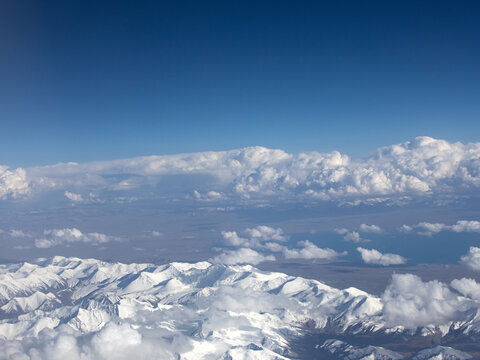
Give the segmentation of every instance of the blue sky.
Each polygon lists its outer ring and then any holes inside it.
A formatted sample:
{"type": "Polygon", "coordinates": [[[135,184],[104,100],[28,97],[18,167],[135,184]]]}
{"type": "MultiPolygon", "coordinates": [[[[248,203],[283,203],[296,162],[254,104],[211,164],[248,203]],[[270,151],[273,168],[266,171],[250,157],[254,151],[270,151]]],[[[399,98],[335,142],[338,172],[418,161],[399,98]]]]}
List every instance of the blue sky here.
{"type": "Polygon", "coordinates": [[[478,100],[480,93],[480,27],[478,19],[479,3],[474,1],[318,2],[311,1],[173,2],[145,2],[140,5],[129,2],[31,2],[10,1],[0,4],[0,39],[2,50],[0,61],[0,150],[3,164],[26,167],[68,161],[108,160],[143,155],[231,149],[259,145],[295,152],[314,150],[324,152],[337,149],[354,157],[367,155],[378,147],[408,140],[421,134],[463,143],[478,140],[480,106],[478,100]]]}
{"type": "Polygon", "coordinates": [[[142,2],[141,6],[130,2],[9,2],[0,4],[0,122],[0,242],[4,259],[15,260],[61,255],[144,262],[215,260],[260,265],[283,271],[284,265],[316,276],[315,263],[367,268],[373,273],[382,265],[387,274],[409,267],[428,273],[420,264],[452,266],[466,277],[480,269],[480,120],[480,29],[478,1],[324,2],[304,1],[142,2]]]}

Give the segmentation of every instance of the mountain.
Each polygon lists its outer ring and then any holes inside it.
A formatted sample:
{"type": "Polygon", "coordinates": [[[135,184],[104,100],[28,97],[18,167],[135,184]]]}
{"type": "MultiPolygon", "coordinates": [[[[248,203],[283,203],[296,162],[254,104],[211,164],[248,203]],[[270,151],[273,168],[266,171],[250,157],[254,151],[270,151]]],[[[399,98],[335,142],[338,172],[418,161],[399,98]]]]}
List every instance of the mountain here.
{"type": "Polygon", "coordinates": [[[468,353],[444,346],[436,346],[444,340],[452,345],[457,339],[474,354],[480,350],[474,346],[479,327],[478,312],[466,309],[463,322],[452,322],[444,328],[426,327],[412,331],[401,326],[391,326],[385,318],[383,299],[354,288],[336,289],[319,282],[279,273],[261,271],[251,266],[229,266],[205,262],[193,263],[173,263],[164,265],[111,263],[90,259],[56,257],[29,263],[0,265],[0,359],[263,359],[317,358],[321,355],[341,359],[399,359],[409,355],[420,359],[468,359],[468,353]]]}

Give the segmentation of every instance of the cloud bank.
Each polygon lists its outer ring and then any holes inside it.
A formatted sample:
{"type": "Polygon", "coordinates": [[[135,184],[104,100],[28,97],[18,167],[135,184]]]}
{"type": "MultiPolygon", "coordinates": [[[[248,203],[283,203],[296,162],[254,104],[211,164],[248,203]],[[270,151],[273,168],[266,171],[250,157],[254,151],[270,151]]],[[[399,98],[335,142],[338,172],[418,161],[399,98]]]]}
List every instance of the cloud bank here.
{"type": "MultiPolygon", "coordinates": [[[[294,155],[281,150],[256,147],[227,151],[143,157],[105,162],[83,163],[62,163],[54,165],[25,169],[9,170],[5,167],[0,167],[0,198],[18,198],[32,192],[60,189],[73,201],[87,198],[90,192],[107,191],[131,191],[146,187],[153,190],[158,182],[175,176],[191,178],[191,182],[183,182],[185,188],[181,193],[191,193],[199,201],[221,201],[239,196],[243,200],[265,198],[280,200],[294,199],[298,201],[329,201],[352,204],[373,204],[389,201],[407,201],[413,197],[419,198],[467,196],[474,196],[480,185],[480,143],[453,143],[428,137],[418,137],[411,141],[378,149],[372,156],[358,160],[353,160],[337,151],[326,153],[311,152],[294,155]]],[[[172,190],[179,191],[175,186],[170,185],[172,190]]]]}

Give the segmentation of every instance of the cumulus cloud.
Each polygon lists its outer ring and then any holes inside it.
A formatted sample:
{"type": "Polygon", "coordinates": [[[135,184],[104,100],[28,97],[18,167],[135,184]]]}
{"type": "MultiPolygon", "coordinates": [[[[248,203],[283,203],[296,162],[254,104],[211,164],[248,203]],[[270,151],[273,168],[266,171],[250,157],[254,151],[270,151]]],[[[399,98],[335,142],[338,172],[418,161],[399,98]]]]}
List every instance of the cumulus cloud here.
{"type": "Polygon", "coordinates": [[[451,281],[450,286],[464,296],[474,299],[480,300],[480,284],[478,283],[473,279],[467,278],[463,278],[461,279],[455,279],[451,281]]]}
{"type": "Polygon", "coordinates": [[[252,249],[248,248],[242,248],[234,250],[226,250],[221,254],[209,260],[214,263],[220,263],[228,265],[241,264],[249,264],[256,265],[262,262],[269,261],[274,261],[277,259],[272,255],[264,255],[252,249]]]}
{"type": "Polygon", "coordinates": [[[387,253],[383,254],[375,249],[368,249],[357,247],[357,251],[359,252],[361,256],[363,261],[368,264],[372,264],[385,266],[403,264],[407,261],[404,257],[400,256],[401,255],[387,253]]]}
{"type": "MultiPolygon", "coordinates": [[[[337,228],[333,231],[339,235],[343,235],[343,240],[346,241],[350,241],[356,243],[365,242],[369,242],[370,240],[361,237],[358,231],[352,231],[348,229],[344,228],[337,228]]],[[[377,226],[375,225],[371,225],[373,226],[375,230],[373,231],[369,231],[367,232],[381,231],[381,229],[377,226]],[[376,230],[376,228],[380,229],[380,230],[376,230]]],[[[372,228],[368,225],[362,224],[364,229],[369,229],[372,228]]],[[[362,226],[359,227],[362,228],[362,226]]]]}
{"type": "Polygon", "coordinates": [[[370,240],[362,238],[359,233],[355,231],[350,231],[352,232],[348,232],[344,235],[343,240],[348,241],[350,241],[356,243],[365,242],[369,242],[370,240]]]}
{"type": "Polygon", "coordinates": [[[406,202],[413,198],[429,198],[433,195],[450,197],[475,195],[480,185],[480,143],[461,144],[425,137],[418,137],[411,141],[378,149],[374,155],[365,159],[351,160],[348,156],[335,151],[325,154],[314,152],[293,155],[281,150],[253,147],[229,151],[142,157],[138,158],[81,164],[75,163],[65,163],[28,169],[26,175],[23,169],[10,171],[4,167],[0,169],[0,197],[13,197],[29,191],[28,179],[35,190],[64,189],[71,185],[77,188],[127,191],[157,184],[158,179],[167,176],[188,176],[193,180],[184,182],[184,194],[193,192],[195,197],[204,200],[217,200],[237,195],[245,200],[258,198],[273,197],[278,200],[293,199],[300,201],[332,201],[348,204],[376,204],[388,201],[406,202]]]}
{"type": "Polygon", "coordinates": [[[116,237],[94,232],[92,233],[83,233],[79,230],[75,228],[67,228],[61,229],[45,230],[42,238],[35,239],[34,245],[38,248],[49,248],[55,246],[63,245],[67,245],[73,243],[77,243],[81,242],[96,245],[113,241],[117,241],[120,239],[116,237]]]}
{"type": "Polygon", "coordinates": [[[398,231],[405,233],[411,232],[413,229],[413,227],[403,224],[405,225],[400,226],[398,229],[398,231]]]}
{"type": "Polygon", "coordinates": [[[259,248],[263,248],[265,242],[272,241],[282,242],[287,240],[281,228],[273,228],[265,225],[261,225],[254,228],[246,228],[242,233],[240,237],[236,231],[222,231],[223,242],[227,245],[231,246],[240,247],[259,248]]]}
{"type": "Polygon", "coordinates": [[[478,247],[472,247],[474,246],[470,247],[469,251],[466,255],[462,256],[460,262],[471,269],[476,271],[480,271],[480,248],[478,247]]]}
{"type": "Polygon", "coordinates": [[[418,276],[410,274],[394,274],[390,283],[386,289],[382,297],[383,307],[383,313],[387,326],[401,326],[411,329],[415,329],[418,327],[447,325],[449,322],[459,320],[464,316],[461,314],[473,306],[471,300],[458,296],[450,290],[448,286],[442,282],[436,281],[423,282],[418,276]]]}
{"type": "Polygon", "coordinates": [[[472,220],[458,220],[455,224],[449,225],[441,223],[437,223],[421,222],[413,226],[403,225],[398,229],[403,232],[408,232],[416,229],[420,235],[427,236],[431,236],[440,232],[445,231],[450,231],[459,233],[468,232],[480,232],[480,221],[472,220]]]}
{"type": "Polygon", "coordinates": [[[18,168],[14,170],[10,170],[7,166],[0,165],[0,199],[14,198],[19,198],[29,193],[30,191],[29,181],[27,179],[26,172],[23,168],[18,168]]]}
{"type": "Polygon", "coordinates": [[[377,225],[371,224],[373,225],[361,224],[359,228],[359,231],[368,233],[372,233],[379,234],[383,233],[383,230],[377,225]]]}
{"type": "Polygon", "coordinates": [[[298,242],[299,249],[293,249],[285,248],[283,249],[284,257],[287,259],[311,259],[332,260],[342,255],[346,255],[346,252],[342,253],[339,253],[329,248],[319,248],[314,244],[307,240],[298,242]]]}

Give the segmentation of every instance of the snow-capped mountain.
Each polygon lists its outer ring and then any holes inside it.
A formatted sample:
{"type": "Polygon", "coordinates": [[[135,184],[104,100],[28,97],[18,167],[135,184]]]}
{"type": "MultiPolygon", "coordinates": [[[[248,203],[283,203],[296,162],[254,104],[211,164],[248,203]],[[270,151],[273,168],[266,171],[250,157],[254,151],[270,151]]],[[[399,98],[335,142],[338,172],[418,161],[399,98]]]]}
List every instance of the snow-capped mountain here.
{"type": "MultiPolygon", "coordinates": [[[[378,335],[394,338],[400,334],[425,338],[434,335],[452,336],[457,333],[474,334],[479,327],[478,314],[472,306],[465,310],[463,321],[452,321],[436,332],[433,326],[410,332],[403,326],[392,326],[384,314],[385,300],[354,288],[339,290],[319,282],[279,273],[261,271],[250,266],[228,266],[204,262],[194,263],[173,263],[165,265],[110,263],[89,259],[55,257],[51,259],[42,259],[37,262],[0,266],[0,359],[164,359],[275,359],[308,358],[308,346],[298,351],[302,340],[308,334],[312,340],[312,357],[319,352],[341,359],[403,359],[402,351],[395,352],[375,345],[379,341],[373,341],[371,346],[355,347],[334,337],[361,334],[365,341],[378,335]]],[[[456,357],[437,357],[448,350],[431,349],[429,345],[426,353],[417,353],[419,359],[448,359],[456,357]],[[428,357],[429,351],[436,357],[428,357]]],[[[468,354],[452,349],[448,354],[460,354],[458,359],[467,359],[468,354]]],[[[475,302],[471,298],[460,304],[475,302]]]]}

